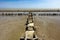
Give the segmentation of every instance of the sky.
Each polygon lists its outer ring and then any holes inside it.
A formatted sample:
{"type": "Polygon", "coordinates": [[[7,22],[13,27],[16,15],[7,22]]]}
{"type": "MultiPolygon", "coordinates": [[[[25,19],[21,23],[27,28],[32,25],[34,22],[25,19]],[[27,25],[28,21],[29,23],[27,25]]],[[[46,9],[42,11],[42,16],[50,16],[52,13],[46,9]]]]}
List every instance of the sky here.
{"type": "Polygon", "coordinates": [[[0,8],[60,8],[60,0],[0,0],[0,8]]]}

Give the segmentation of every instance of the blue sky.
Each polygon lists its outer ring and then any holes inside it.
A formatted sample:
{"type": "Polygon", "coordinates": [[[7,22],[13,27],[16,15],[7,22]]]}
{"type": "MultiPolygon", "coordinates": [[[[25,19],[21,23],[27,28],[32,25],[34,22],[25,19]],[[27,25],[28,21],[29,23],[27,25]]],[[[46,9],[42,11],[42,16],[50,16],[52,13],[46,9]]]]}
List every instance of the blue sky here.
{"type": "Polygon", "coordinates": [[[0,0],[0,8],[60,8],[60,0],[0,0]]]}

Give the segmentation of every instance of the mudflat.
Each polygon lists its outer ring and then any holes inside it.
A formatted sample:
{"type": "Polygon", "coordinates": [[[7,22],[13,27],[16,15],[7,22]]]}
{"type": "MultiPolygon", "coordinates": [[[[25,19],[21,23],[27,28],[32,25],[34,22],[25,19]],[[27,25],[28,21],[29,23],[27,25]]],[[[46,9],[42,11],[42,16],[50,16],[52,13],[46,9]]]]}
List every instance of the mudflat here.
{"type": "MultiPolygon", "coordinates": [[[[0,16],[0,40],[19,40],[19,39],[23,34],[24,36],[25,29],[25,25],[27,17],[28,16],[0,16]]],[[[34,16],[34,22],[36,29],[36,33],[38,37],[42,40],[60,40],[60,16],[34,16]]]]}
{"type": "Polygon", "coordinates": [[[36,29],[36,32],[38,36],[41,40],[60,40],[60,16],[38,16],[34,17],[35,20],[34,21],[36,29]]]}
{"type": "Polygon", "coordinates": [[[27,17],[25,16],[0,16],[0,40],[19,40],[19,38],[23,35],[25,30],[24,31],[25,27],[24,29],[26,20],[27,17]]]}

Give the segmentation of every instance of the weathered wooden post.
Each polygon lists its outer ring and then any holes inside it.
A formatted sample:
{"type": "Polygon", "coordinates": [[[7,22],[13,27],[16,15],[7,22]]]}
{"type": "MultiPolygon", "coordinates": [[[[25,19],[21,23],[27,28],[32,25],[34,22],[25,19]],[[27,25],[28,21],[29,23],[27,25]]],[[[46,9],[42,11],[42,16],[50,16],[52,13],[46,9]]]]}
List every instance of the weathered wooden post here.
{"type": "Polygon", "coordinates": [[[20,38],[20,40],[38,40],[38,38],[36,34],[35,33],[35,29],[33,20],[33,16],[32,13],[29,12],[28,17],[26,23],[26,29],[24,37],[20,38]]]}

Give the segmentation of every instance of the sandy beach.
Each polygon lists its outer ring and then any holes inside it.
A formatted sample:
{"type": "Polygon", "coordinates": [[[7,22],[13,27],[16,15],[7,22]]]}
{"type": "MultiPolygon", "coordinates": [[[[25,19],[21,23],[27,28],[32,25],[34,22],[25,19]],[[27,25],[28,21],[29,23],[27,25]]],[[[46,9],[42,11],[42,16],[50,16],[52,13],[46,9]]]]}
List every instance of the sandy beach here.
{"type": "MultiPolygon", "coordinates": [[[[28,16],[0,16],[0,40],[19,40],[20,37],[24,34],[25,30],[25,25],[27,17],[28,16]]],[[[60,16],[34,16],[34,22],[36,29],[36,33],[38,37],[42,40],[60,40],[60,18],[59,20],[60,16]]]]}

